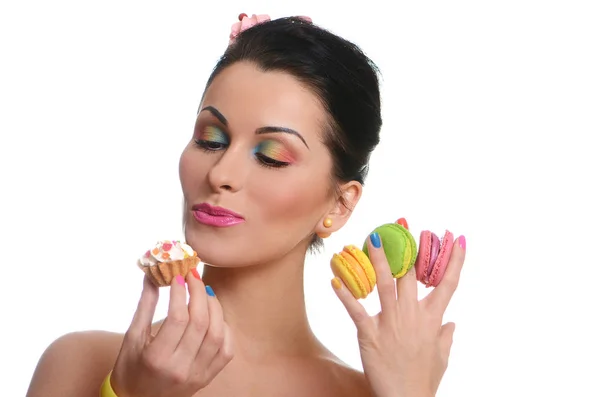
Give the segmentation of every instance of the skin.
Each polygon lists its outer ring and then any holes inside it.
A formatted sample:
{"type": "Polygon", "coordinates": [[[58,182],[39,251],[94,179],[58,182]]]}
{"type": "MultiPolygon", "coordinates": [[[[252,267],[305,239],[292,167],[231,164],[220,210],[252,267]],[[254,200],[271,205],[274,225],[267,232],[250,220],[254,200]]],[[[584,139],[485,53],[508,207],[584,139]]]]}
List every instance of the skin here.
{"type": "Polygon", "coordinates": [[[100,383],[112,369],[112,386],[119,397],[262,396],[433,396],[444,372],[452,340],[453,324],[441,327],[441,317],[457,285],[465,250],[456,243],[445,279],[424,301],[417,301],[414,272],[396,282],[391,277],[381,248],[369,247],[377,273],[382,312],[372,318],[335,278],[331,285],[356,324],[365,374],[347,367],[317,340],[308,323],[303,292],[303,268],[306,252],[314,232],[337,232],[347,221],[363,190],[358,182],[333,185],[331,176],[332,160],[321,135],[327,116],[315,96],[294,78],[282,72],[262,72],[250,63],[237,63],[222,72],[207,90],[200,108],[213,107],[199,112],[193,136],[180,157],[180,179],[185,200],[184,215],[186,240],[207,264],[201,277],[190,273],[183,284],[172,281],[167,319],[151,324],[159,293],[147,279],[132,324],[125,334],[90,332],[69,334],[55,341],[42,356],[34,374],[27,397],[97,396],[100,383]],[[199,223],[193,216],[192,205],[206,202],[231,209],[244,217],[244,223],[220,229],[199,223]],[[267,168],[253,150],[268,141],[277,146],[290,165],[280,168],[267,168]],[[211,144],[212,152],[201,148],[195,140],[207,138],[207,129],[227,138],[226,146],[211,144]],[[301,136],[280,131],[257,135],[257,128],[275,126],[296,130],[301,136]],[[207,296],[204,286],[211,285],[217,296],[207,296]],[[322,226],[327,217],[334,222],[330,228],[322,226]],[[407,333],[415,338],[406,340],[407,333]]]}

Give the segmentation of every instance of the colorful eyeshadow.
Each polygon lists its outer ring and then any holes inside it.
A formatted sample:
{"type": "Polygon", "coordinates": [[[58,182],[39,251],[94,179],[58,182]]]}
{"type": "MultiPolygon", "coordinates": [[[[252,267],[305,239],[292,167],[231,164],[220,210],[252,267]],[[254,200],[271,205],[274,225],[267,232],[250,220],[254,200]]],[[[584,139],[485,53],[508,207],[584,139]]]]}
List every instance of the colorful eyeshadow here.
{"type": "Polygon", "coordinates": [[[283,145],[279,142],[271,140],[267,140],[260,143],[255,150],[255,153],[260,153],[265,156],[270,158],[278,162],[289,163],[294,162],[294,158],[291,152],[283,145]]]}
{"type": "Polygon", "coordinates": [[[228,144],[228,139],[226,134],[222,130],[217,127],[213,126],[207,126],[203,131],[200,139],[210,142],[214,142],[224,144],[228,144]]]}

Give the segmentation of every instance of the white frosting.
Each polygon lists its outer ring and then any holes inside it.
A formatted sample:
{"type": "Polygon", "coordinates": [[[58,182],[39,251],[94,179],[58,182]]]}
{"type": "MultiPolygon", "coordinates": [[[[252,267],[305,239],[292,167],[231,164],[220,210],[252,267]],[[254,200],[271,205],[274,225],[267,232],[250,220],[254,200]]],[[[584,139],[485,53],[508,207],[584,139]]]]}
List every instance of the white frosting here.
{"type": "Polygon", "coordinates": [[[153,266],[160,262],[166,262],[184,259],[188,257],[197,256],[196,252],[188,245],[179,241],[167,240],[157,241],[154,247],[147,251],[139,260],[139,264],[142,266],[153,266]]]}

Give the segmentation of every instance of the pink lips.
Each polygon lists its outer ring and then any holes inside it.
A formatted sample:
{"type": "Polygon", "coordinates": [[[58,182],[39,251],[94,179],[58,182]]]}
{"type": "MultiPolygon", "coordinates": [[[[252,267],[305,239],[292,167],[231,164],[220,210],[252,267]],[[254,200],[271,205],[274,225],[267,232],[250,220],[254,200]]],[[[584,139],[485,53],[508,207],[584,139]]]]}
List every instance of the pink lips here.
{"type": "Polygon", "coordinates": [[[194,218],[200,223],[211,226],[220,227],[227,227],[242,223],[245,221],[242,216],[225,208],[211,205],[207,203],[203,203],[192,206],[192,211],[194,218]]]}

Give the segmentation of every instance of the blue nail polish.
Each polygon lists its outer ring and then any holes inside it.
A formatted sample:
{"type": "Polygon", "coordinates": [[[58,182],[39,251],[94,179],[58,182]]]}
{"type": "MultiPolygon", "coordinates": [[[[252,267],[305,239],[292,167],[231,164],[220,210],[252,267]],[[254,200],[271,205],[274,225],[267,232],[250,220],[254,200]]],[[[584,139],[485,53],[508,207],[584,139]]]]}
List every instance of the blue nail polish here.
{"type": "Polygon", "coordinates": [[[214,297],[215,295],[214,291],[213,290],[210,286],[206,285],[208,286],[205,286],[206,292],[209,296],[214,297]]]}
{"type": "Polygon", "coordinates": [[[378,233],[372,233],[370,236],[371,241],[372,245],[376,248],[380,248],[381,246],[381,242],[380,237],[378,233]]]}

